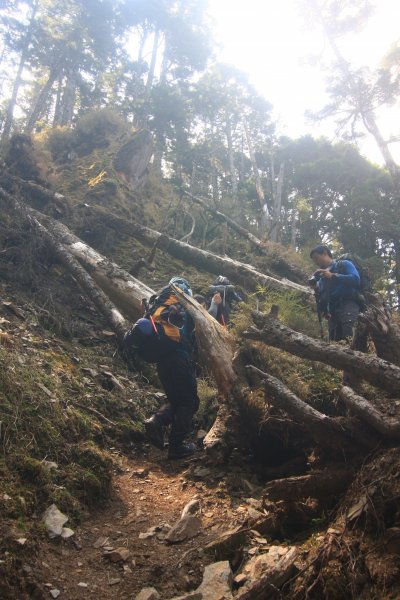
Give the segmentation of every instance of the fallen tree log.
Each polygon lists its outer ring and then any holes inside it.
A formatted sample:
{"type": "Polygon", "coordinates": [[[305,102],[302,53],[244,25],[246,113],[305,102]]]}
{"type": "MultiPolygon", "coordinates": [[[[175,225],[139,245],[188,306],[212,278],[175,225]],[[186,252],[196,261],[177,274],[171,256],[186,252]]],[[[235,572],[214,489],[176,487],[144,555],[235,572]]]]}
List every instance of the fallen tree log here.
{"type": "Polygon", "coordinates": [[[142,315],[142,299],[148,299],[155,292],[88,245],[76,236],[64,225],[58,221],[20,202],[0,187],[0,198],[6,201],[7,205],[20,214],[26,214],[40,222],[84,267],[91,277],[122,313],[128,318],[135,320],[142,315]]]}
{"type": "Polygon", "coordinates": [[[66,267],[86,294],[92,301],[101,314],[105,317],[121,341],[128,327],[128,323],[106,295],[96,284],[87,272],[80,264],[65,248],[52,233],[45,228],[31,213],[24,205],[0,188],[0,196],[8,202],[26,221],[46,243],[60,262],[66,267]]]}
{"type": "Polygon", "coordinates": [[[350,373],[396,395],[400,395],[400,367],[378,357],[349,349],[338,344],[333,344],[314,339],[304,334],[297,332],[282,324],[272,315],[268,315],[255,311],[252,317],[258,328],[253,328],[242,334],[245,338],[261,342],[288,352],[305,359],[321,362],[350,373]]]}
{"type": "Polygon", "coordinates": [[[239,380],[233,366],[233,360],[235,348],[235,339],[231,333],[217,321],[195,300],[182,292],[179,288],[175,287],[175,292],[195,323],[196,339],[200,354],[204,362],[212,374],[216,382],[219,396],[219,404],[217,417],[212,427],[202,442],[206,452],[215,462],[222,462],[226,459],[237,442],[238,403],[236,399],[236,394],[240,393],[238,389],[239,385],[239,380]]]}
{"type": "Polygon", "coordinates": [[[285,501],[293,502],[303,498],[325,498],[331,496],[337,496],[347,489],[354,475],[354,471],[342,467],[335,470],[329,469],[322,471],[316,471],[307,475],[291,477],[275,480],[268,483],[264,490],[265,497],[270,501],[287,500],[285,501]]]}
{"type": "Polygon", "coordinates": [[[343,386],[340,391],[340,397],[343,401],[349,410],[371,426],[382,435],[386,437],[398,439],[400,438],[400,421],[392,417],[389,417],[383,414],[366,399],[358,394],[351,388],[347,386],[343,386]]]}
{"type": "MultiPolygon", "coordinates": [[[[260,239],[228,216],[208,204],[205,200],[190,193],[184,190],[185,195],[212,215],[228,225],[234,231],[242,237],[248,240],[252,246],[263,254],[272,254],[275,248],[269,243],[260,239]]],[[[305,283],[307,278],[306,273],[299,267],[286,260],[283,256],[276,254],[276,249],[273,259],[274,266],[285,272],[286,276],[293,278],[297,283],[305,283]]]]}
{"type": "Polygon", "coordinates": [[[249,364],[247,368],[257,374],[262,380],[265,386],[267,402],[291,415],[294,420],[301,423],[307,428],[314,439],[323,447],[330,449],[347,451],[357,446],[372,448],[376,443],[372,436],[365,435],[362,429],[352,424],[350,420],[330,417],[318,411],[295,395],[282,381],[249,364]]]}
{"type": "Polygon", "coordinates": [[[308,287],[286,279],[280,279],[258,271],[252,266],[230,258],[217,255],[205,250],[200,249],[182,241],[177,240],[150,228],[138,224],[132,221],[128,221],[112,214],[108,213],[97,207],[89,207],[88,210],[95,212],[97,217],[102,219],[105,226],[114,228],[118,232],[133,237],[147,246],[152,247],[157,242],[157,248],[163,250],[175,258],[216,275],[223,274],[228,277],[235,283],[242,285],[247,289],[254,290],[260,286],[281,291],[297,291],[309,299],[313,294],[308,287]]]}
{"type": "MultiPolygon", "coordinates": [[[[148,246],[163,250],[178,259],[217,275],[223,273],[236,283],[243,285],[246,289],[254,290],[259,286],[280,290],[292,290],[304,294],[307,298],[311,298],[312,292],[308,287],[284,278],[280,279],[270,274],[259,272],[250,265],[197,248],[185,242],[176,240],[155,230],[124,219],[95,206],[86,206],[85,208],[95,213],[105,226],[114,228],[117,232],[133,237],[148,246]]],[[[55,193],[32,182],[19,179],[14,176],[13,180],[26,190],[30,188],[36,192],[40,192],[46,199],[58,202],[64,197],[60,194],[55,193]]],[[[301,281],[305,281],[303,272],[301,276],[296,278],[301,281]]]]}

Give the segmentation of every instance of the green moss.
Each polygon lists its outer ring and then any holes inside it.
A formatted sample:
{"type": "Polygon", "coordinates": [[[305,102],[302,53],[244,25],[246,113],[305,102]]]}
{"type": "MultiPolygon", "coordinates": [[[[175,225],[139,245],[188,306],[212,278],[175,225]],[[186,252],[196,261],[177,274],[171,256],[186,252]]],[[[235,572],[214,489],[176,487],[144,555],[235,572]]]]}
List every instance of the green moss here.
{"type": "Polygon", "coordinates": [[[38,487],[47,484],[50,480],[50,471],[39,461],[29,456],[19,455],[13,456],[12,464],[13,468],[24,482],[38,487]]]}

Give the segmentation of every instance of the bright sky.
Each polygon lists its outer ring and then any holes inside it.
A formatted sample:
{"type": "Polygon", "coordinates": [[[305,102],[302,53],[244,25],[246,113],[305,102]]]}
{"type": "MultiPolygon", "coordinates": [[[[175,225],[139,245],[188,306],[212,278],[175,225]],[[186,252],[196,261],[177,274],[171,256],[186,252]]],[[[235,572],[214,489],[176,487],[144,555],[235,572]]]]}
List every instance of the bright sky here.
{"type": "MultiPolygon", "coordinates": [[[[273,104],[275,113],[281,124],[282,133],[295,137],[309,132],[315,136],[324,134],[334,139],[334,128],[332,123],[323,123],[319,126],[310,124],[303,115],[307,109],[317,110],[323,107],[326,98],[324,77],[317,60],[322,54],[327,59],[322,33],[307,28],[300,13],[298,0],[209,0],[209,13],[215,24],[215,30],[220,49],[217,57],[218,61],[232,64],[249,74],[251,83],[273,104]],[[311,57],[317,59],[310,64],[311,57]]],[[[356,66],[376,66],[391,44],[400,37],[400,0],[376,0],[376,9],[364,31],[341,39],[340,46],[345,57],[356,66]]],[[[386,135],[400,134],[400,126],[397,108],[395,121],[393,111],[385,111],[380,120],[380,125],[386,135]]],[[[381,162],[380,154],[376,149],[374,141],[367,138],[360,143],[362,152],[374,161],[381,162]]],[[[390,147],[400,161],[400,143],[390,147]]]]}

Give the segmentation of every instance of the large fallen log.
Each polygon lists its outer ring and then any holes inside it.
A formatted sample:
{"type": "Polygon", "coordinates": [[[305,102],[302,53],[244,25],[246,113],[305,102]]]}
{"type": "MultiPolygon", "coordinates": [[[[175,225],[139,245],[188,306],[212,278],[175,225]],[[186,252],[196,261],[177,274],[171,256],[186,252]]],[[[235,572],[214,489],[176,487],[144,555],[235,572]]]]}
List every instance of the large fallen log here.
{"type": "Polygon", "coordinates": [[[135,320],[142,314],[142,299],[148,299],[155,292],[151,289],[95,250],[76,236],[64,225],[58,221],[20,202],[13,196],[0,187],[0,198],[6,201],[7,205],[20,214],[25,214],[41,223],[64,247],[72,255],[82,264],[91,277],[122,313],[128,318],[135,320]]]}
{"type": "MultiPolygon", "coordinates": [[[[98,220],[101,220],[106,227],[111,227],[120,233],[133,237],[148,246],[157,248],[165,251],[175,258],[209,272],[218,275],[222,273],[247,289],[254,290],[260,285],[268,288],[287,291],[291,290],[304,294],[307,298],[311,298],[312,292],[308,287],[284,278],[280,279],[271,274],[259,272],[250,265],[200,249],[182,241],[177,240],[150,228],[138,224],[105,211],[99,207],[93,206],[85,206],[86,210],[94,212],[98,220]]],[[[48,200],[52,199],[58,203],[63,196],[53,192],[34,183],[13,177],[14,181],[26,191],[30,189],[36,193],[40,193],[48,200]]],[[[301,270],[301,277],[297,271],[296,279],[304,282],[304,274],[301,270]]],[[[281,258],[277,261],[280,265],[281,258]]]]}
{"type": "Polygon", "coordinates": [[[314,339],[306,335],[293,330],[279,322],[274,316],[254,311],[253,319],[257,326],[257,329],[253,327],[242,335],[246,338],[261,342],[288,352],[305,359],[321,362],[350,373],[376,386],[386,390],[395,395],[400,395],[400,367],[380,358],[347,348],[338,344],[328,343],[314,339]]]}
{"type": "Polygon", "coordinates": [[[226,256],[222,257],[205,250],[200,249],[189,244],[175,239],[152,229],[124,219],[104,211],[97,207],[89,207],[88,210],[95,212],[98,219],[102,219],[103,224],[108,227],[112,227],[119,232],[133,237],[147,246],[153,247],[157,242],[157,248],[163,250],[175,258],[201,269],[217,275],[223,274],[231,279],[234,283],[242,285],[249,290],[255,290],[260,286],[281,291],[297,291],[309,299],[313,294],[308,287],[286,279],[280,279],[271,275],[259,272],[252,266],[233,259],[226,256]]]}
{"type": "Polygon", "coordinates": [[[246,368],[257,374],[263,381],[266,392],[266,401],[276,407],[281,409],[290,415],[296,421],[302,424],[307,428],[314,439],[323,447],[330,449],[347,451],[358,446],[370,448],[377,442],[372,436],[365,435],[363,430],[348,419],[330,417],[320,412],[296,396],[283,382],[251,365],[246,368]]]}
{"type": "Polygon", "coordinates": [[[369,402],[368,400],[358,394],[351,388],[347,386],[343,386],[340,391],[340,397],[343,401],[349,410],[371,426],[383,436],[391,438],[400,439],[400,421],[395,418],[386,416],[369,402]]]}
{"type": "Polygon", "coordinates": [[[99,288],[87,272],[75,258],[68,252],[60,241],[36,219],[26,207],[16,199],[0,188],[0,196],[8,202],[14,209],[35,231],[38,237],[42,238],[60,262],[66,267],[86,294],[92,301],[101,314],[106,318],[108,322],[115,331],[120,341],[121,341],[126,331],[128,326],[127,322],[105,293],[99,288]]]}
{"type": "Polygon", "coordinates": [[[203,441],[206,452],[215,462],[222,462],[227,458],[237,441],[238,403],[235,398],[238,392],[239,380],[232,364],[235,348],[235,339],[228,329],[219,324],[208,312],[193,299],[182,292],[179,288],[175,288],[175,292],[195,323],[196,340],[202,360],[207,366],[216,381],[219,397],[219,404],[217,417],[212,427],[203,441]]]}
{"type": "Polygon", "coordinates": [[[190,192],[184,191],[184,194],[205,210],[223,222],[227,223],[230,228],[242,237],[248,240],[254,248],[263,254],[273,255],[272,260],[273,266],[281,271],[296,282],[301,283],[306,282],[306,273],[299,267],[290,262],[276,252],[276,248],[270,243],[260,239],[228,216],[211,206],[203,199],[193,195],[190,192]]]}

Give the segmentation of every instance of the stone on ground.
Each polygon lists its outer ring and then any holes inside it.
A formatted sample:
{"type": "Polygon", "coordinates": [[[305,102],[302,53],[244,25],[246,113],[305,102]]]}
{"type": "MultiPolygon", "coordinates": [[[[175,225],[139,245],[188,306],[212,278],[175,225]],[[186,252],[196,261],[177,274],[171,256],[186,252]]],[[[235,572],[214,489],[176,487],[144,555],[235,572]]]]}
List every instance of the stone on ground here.
{"type": "Polygon", "coordinates": [[[181,514],[181,519],[188,515],[193,515],[197,514],[200,509],[200,503],[199,499],[195,498],[194,498],[185,506],[181,514]]]}
{"type": "Polygon", "coordinates": [[[196,516],[190,514],[180,519],[175,525],[174,525],[165,538],[167,542],[172,543],[177,543],[194,537],[200,532],[201,526],[201,520],[196,516]]]}
{"type": "Polygon", "coordinates": [[[135,598],[135,600],[158,600],[162,597],[160,595],[155,588],[151,587],[146,587],[148,588],[143,588],[135,598]]]}

